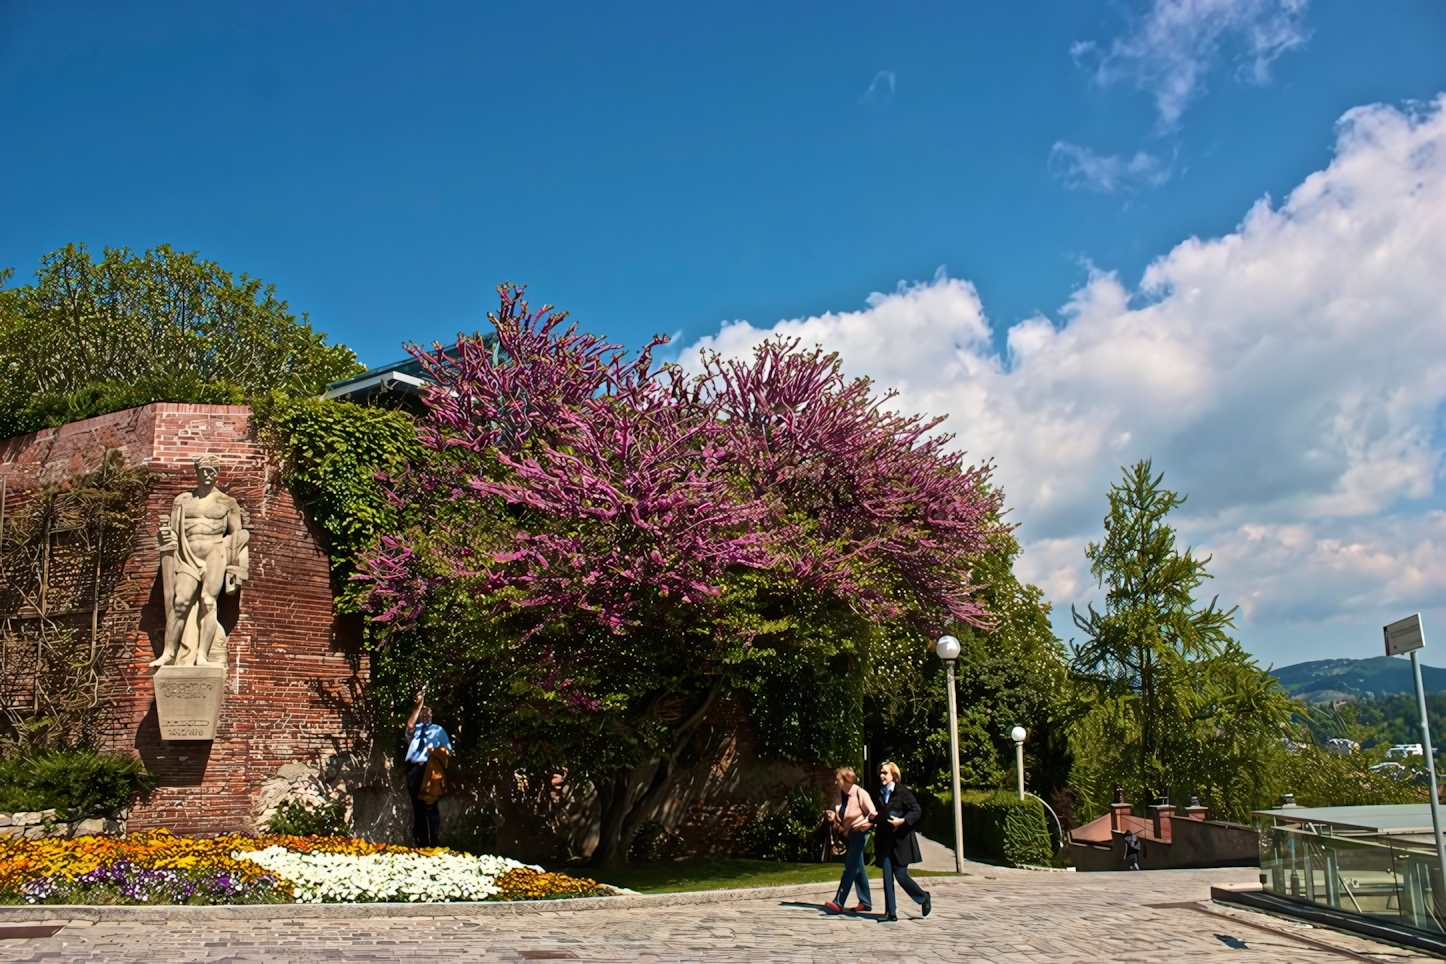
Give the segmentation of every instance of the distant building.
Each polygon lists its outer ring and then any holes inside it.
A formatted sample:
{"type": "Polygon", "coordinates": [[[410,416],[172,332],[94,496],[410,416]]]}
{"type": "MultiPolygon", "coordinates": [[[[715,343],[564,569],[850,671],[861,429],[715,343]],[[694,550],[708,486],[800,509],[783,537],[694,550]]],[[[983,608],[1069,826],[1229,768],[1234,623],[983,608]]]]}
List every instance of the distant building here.
{"type": "Polygon", "coordinates": [[[1349,739],[1339,738],[1334,738],[1327,741],[1325,748],[1331,752],[1343,755],[1347,755],[1359,751],[1360,747],[1358,743],[1349,739]]]}
{"type": "Polygon", "coordinates": [[[1387,758],[1408,758],[1412,756],[1424,756],[1424,746],[1420,743],[1415,743],[1411,744],[1400,744],[1394,745],[1387,751],[1387,758]]]}
{"type": "MultiPolygon", "coordinates": [[[[435,379],[428,373],[419,359],[413,357],[393,363],[372,368],[358,375],[327,385],[323,398],[360,404],[402,408],[418,414],[422,409],[421,400],[426,390],[436,384],[435,379]]],[[[493,365],[506,356],[501,350],[496,334],[482,335],[482,346],[491,350],[493,365]]],[[[442,348],[441,355],[447,358],[449,364],[455,356],[455,349],[442,348]]]]}

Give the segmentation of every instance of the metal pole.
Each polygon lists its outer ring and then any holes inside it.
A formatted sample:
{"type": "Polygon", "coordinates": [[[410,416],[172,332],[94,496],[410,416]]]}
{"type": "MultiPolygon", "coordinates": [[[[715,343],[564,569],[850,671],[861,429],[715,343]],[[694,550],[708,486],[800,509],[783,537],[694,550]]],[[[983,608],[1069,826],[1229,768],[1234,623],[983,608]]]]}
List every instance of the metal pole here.
{"type": "Polygon", "coordinates": [[[962,806],[960,782],[959,747],[955,685],[955,659],[946,660],[946,681],[950,729],[950,756],[954,813],[954,825],[956,872],[964,873],[964,861],[962,839],[962,806]]]}
{"type": "Polygon", "coordinates": [[[1022,741],[1016,741],[1016,757],[1017,773],[1018,795],[1022,802],[1025,798],[1024,745],[1022,741]]]}
{"type": "MultiPolygon", "coordinates": [[[[1437,778],[1431,741],[1424,688],[1418,655],[1419,650],[1412,650],[1410,654],[1421,721],[1423,748],[1429,775],[1430,806],[1441,879],[1446,881],[1446,839],[1443,839],[1438,792],[1437,778]]],[[[1434,893],[1437,908],[1446,906],[1446,894],[1434,893]]]]}

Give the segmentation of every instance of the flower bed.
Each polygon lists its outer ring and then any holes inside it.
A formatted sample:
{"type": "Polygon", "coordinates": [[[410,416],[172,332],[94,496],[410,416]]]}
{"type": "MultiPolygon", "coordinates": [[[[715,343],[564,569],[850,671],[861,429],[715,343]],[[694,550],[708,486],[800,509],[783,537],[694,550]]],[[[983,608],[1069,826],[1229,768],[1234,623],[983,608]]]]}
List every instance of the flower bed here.
{"type": "Polygon", "coordinates": [[[147,904],[515,900],[607,895],[613,891],[590,880],[551,873],[503,857],[466,855],[442,848],[419,849],[372,843],[355,838],[227,835],[208,838],[175,836],[162,829],[118,837],[83,837],[70,840],[0,838],[0,903],[147,904]]]}

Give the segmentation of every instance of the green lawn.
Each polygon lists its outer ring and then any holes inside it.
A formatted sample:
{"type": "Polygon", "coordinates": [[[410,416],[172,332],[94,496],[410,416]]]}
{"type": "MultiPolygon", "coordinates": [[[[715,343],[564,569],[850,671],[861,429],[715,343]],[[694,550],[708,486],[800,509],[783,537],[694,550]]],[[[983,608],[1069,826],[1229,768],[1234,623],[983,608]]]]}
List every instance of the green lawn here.
{"type": "MultiPolygon", "coordinates": [[[[786,863],[760,860],[695,858],[681,861],[625,865],[596,872],[601,882],[646,893],[733,889],[808,883],[837,882],[842,872],[842,863],[786,863]]],[[[588,875],[591,871],[574,867],[569,873],[588,875]]],[[[878,868],[869,867],[871,882],[878,877],[878,868]]]]}
{"type": "MultiPolygon", "coordinates": [[[[842,863],[815,863],[799,864],[747,859],[694,858],[686,860],[643,864],[629,864],[597,871],[597,879],[601,882],[646,893],[730,889],[837,881],[842,873],[842,863]]],[[[578,868],[570,872],[587,874],[591,872],[578,868]]]]}

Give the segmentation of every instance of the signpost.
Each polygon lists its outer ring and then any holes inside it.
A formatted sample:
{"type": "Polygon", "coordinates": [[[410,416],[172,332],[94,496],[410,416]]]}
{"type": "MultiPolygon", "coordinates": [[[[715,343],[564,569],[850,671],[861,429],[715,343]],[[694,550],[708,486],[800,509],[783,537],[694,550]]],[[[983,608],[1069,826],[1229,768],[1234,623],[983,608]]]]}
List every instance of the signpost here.
{"type": "MultiPolygon", "coordinates": [[[[1423,748],[1429,776],[1429,797],[1433,827],[1439,863],[1439,880],[1446,883],[1446,839],[1443,839],[1433,746],[1431,741],[1424,688],[1418,654],[1424,646],[1424,636],[1419,613],[1383,627],[1386,656],[1394,656],[1409,653],[1420,715],[1423,748]]],[[[1438,908],[1446,905],[1446,894],[1438,892],[1435,896],[1438,908]]]]}

